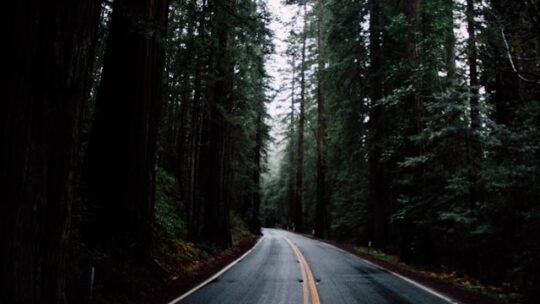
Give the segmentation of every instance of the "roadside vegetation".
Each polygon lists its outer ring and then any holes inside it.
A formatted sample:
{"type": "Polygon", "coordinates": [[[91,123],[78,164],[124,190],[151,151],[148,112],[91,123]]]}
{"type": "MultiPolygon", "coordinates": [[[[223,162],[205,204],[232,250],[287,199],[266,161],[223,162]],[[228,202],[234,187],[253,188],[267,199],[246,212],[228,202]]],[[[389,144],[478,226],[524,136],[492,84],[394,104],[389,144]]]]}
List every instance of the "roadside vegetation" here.
{"type": "Polygon", "coordinates": [[[319,238],[372,246],[375,252],[386,252],[406,264],[440,270],[440,275],[467,288],[507,294],[506,301],[536,303],[540,289],[540,141],[539,1],[479,0],[350,1],[290,1],[289,8],[297,12],[288,28],[287,49],[283,54],[288,60],[280,121],[284,131],[280,168],[265,181],[263,211],[265,224],[313,234],[319,238]]]}

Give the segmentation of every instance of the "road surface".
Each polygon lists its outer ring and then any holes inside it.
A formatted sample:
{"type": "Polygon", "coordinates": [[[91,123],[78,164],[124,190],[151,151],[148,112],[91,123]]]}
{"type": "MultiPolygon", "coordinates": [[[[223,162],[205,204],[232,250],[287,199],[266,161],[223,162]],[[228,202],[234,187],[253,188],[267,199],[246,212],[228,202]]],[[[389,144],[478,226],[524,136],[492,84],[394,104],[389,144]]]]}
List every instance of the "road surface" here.
{"type": "Polygon", "coordinates": [[[261,304],[265,303],[282,304],[344,304],[348,303],[379,304],[385,303],[398,304],[430,304],[457,303],[444,296],[406,279],[399,277],[364,260],[325,243],[282,230],[264,229],[262,238],[253,250],[243,259],[224,273],[179,302],[183,304],[261,304]]]}

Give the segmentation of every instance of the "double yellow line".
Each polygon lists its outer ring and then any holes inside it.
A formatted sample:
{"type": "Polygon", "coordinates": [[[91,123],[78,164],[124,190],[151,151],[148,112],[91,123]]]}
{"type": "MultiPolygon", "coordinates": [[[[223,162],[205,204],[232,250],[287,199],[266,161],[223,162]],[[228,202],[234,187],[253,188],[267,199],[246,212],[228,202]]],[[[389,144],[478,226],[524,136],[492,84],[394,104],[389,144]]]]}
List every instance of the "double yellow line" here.
{"type": "Polygon", "coordinates": [[[316,286],[315,281],[313,274],[309,265],[300,251],[296,245],[290,241],[287,237],[283,236],[283,237],[289,244],[295,253],[298,259],[302,276],[303,294],[303,304],[310,304],[309,299],[311,299],[311,304],[320,304],[320,301],[316,286]]]}

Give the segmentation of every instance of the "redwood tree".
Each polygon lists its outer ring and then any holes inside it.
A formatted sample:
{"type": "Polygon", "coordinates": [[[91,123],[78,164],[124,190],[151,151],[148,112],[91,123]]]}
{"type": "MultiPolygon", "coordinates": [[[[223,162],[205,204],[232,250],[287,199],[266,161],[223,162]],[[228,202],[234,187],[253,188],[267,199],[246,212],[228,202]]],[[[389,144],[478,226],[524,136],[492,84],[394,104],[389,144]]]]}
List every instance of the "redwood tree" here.
{"type": "Polygon", "coordinates": [[[385,118],[385,108],[380,104],[380,100],[383,96],[382,75],[383,68],[382,25],[381,6],[379,0],[372,0],[370,4],[370,91],[371,104],[369,115],[370,119],[369,121],[370,137],[369,169],[370,195],[369,218],[371,230],[370,235],[376,246],[384,246],[388,239],[388,234],[387,221],[389,214],[390,203],[389,199],[389,182],[382,157],[384,140],[386,135],[385,118]]]}
{"type": "Polygon", "coordinates": [[[293,215],[295,231],[303,232],[304,228],[303,219],[303,202],[302,198],[303,194],[304,164],[304,144],[305,118],[306,89],[306,80],[307,42],[307,29],[308,25],[307,18],[307,2],[303,2],[303,15],[304,25],[301,52],[300,75],[300,91],[299,110],[298,133],[297,152],[296,175],[296,183],[293,215]]]}
{"type": "Polygon", "coordinates": [[[84,177],[87,184],[87,196],[91,198],[95,213],[89,234],[95,242],[109,248],[121,248],[122,254],[141,259],[148,257],[151,249],[151,225],[153,217],[155,180],[155,159],[157,132],[163,86],[164,57],[165,53],[163,43],[168,7],[168,0],[116,0],[113,5],[113,13],[109,39],[105,55],[103,73],[96,104],[96,117],[89,145],[84,177]]]}
{"type": "Polygon", "coordinates": [[[101,1],[93,0],[71,1],[57,0],[52,1],[21,1],[9,2],[5,8],[8,27],[11,31],[4,40],[8,60],[4,70],[9,75],[3,97],[3,108],[0,115],[0,138],[2,145],[0,152],[0,192],[2,196],[0,207],[0,303],[65,303],[65,255],[68,236],[78,157],[82,106],[89,93],[95,41],[101,1]]]}
{"type": "Polygon", "coordinates": [[[200,166],[201,174],[200,178],[201,196],[204,212],[204,219],[202,231],[202,238],[225,247],[232,245],[232,239],[229,224],[229,189],[228,185],[230,168],[230,134],[231,126],[227,116],[232,111],[233,101],[232,91],[233,87],[233,63],[230,52],[232,47],[233,39],[232,32],[233,28],[232,24],[233,16],[229,13],[235,10],[234,1],[209,1],[210,8],[214,14],[211,24],[211,29],[216,43],[212,49],[212,66],[214,73],[211,81],[207,113],[203,128],[200,166]]]}
{"type": "Polygon", "coordinates": [[[323,83],[322,79],[325,67],[325,61],[323,56],[324,32],[324,14],[325,2],[322,0],[317,0],[317,38],[318,60],[317,91],[317,191],[316,200],[315,223],[315,237],[324,238],[328,236],[329,226],[328,226],[326,182],[326,129],[325,106],[323,83]]]}

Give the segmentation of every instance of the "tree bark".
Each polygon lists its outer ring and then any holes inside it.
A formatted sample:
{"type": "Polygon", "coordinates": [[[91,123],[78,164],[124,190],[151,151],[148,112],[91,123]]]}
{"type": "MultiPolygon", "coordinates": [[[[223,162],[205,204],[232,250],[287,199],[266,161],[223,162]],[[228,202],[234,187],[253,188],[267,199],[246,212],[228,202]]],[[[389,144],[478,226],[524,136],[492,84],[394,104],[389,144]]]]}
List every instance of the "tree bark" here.
{"type": "MultiPolygon", "coordinates": [[[[421,0],[404,1],[404,8],[405,16],[409,26],[409,35],[405,50],[405,55],[404,59],[410,64],[410,74],[412,86],[412,91],[405,98],[404,111],[407,116],[407,125],[405,129],[405,157],[409,158],[422,156],[424,153],[424,147],[421,139],[414,139],[422,132],[423,126],[423,110],[422,83],[424,75],[414,75],[416,68],[421,65],[421,46],[420,42],[421,26],[422,25],[420,12],[421,0]]],[[[424,176],[424,169],[422,164],[418,164],[415,168],[411,168],[412,179],[405,193],[412,197],[421,197],[425,183],[424,176]]]]}
{"type": "Polygon", "coordinates": [[[304,232],[302,198],[303,194],[304,158],[304,138],[305,116],[305,106],[306,84],[306,55],[307,33],[307,5],[305,1],[303,5],[304,22],[302,48],[301,61],[300,67],[301,75],[301,83],[299,119],[297,150],[297,157],[296,180],[294,218],[294,230],[298,232],[304,232]]]}
{"type": "Polygon", "coordinates": [[[76,186],[82,107],[89,95],[97,29],[101,6],[98,0],[85,0],[76,2],[56,0],[52,1],[20,1],[8,2],[5,9],[9,32],[5,40],[7,64],[4,68],[9,76],[2,98],[4,106],[0,114],[0,191],[2,195],[0,209],[0,303],[65,303],[65,254],[68,238],[72,202],[76,186]]]}
{"type": "Polygon", "coordinates": [[[374,246],[385,246],[388,241],[388,221],[390,204],[389,199],[388,181],[385,163],[381,158],[386,131],[385,122],[385,110],[383,106],[378,103],[383,96],[382,74],[383,60],[382,35],[381,37],[382,26],[381,5],[379,0],[372,0],[370,10],[370,96],[371,102],[369,128],[370,132],[369,175],[370,188],[369,209],[370,215],[369,219],[370,235],[374,246]]]}
{"type": "Polygon", "coordinates": [[[469,203],[471,208],[474,208],[480,198],[480,192],[478,178],[478,164],[481,160],[482,156],[482,150],[478,136],[481,127],[479,106],[479,85],[480,87],[478,68],[478,52],[476,43],[475,0],[467,0],[467,7],[466,12],[468,31],[468,55],[470,96],[469,100],[470,106],[470,122],[471,120],[470,133],[473,133],[468,136],[469,145],[468,143],[469,150],[468,154],[469,164],[469,203]]]}
{"type": "MultiPolygon", "coordinates": [[[[403,1],[403,9],[408,25],[408,33],[403,60],[409,65],[408,76],[412,91],[405,96],[402,111],[405,115],[404,142],[404,160],[419,158],[424,154],[424,145],[423,141],[420,137],[423,129],[423,112],[422,81],[426,76],[417,69],[421,66],[422,59],[421,56],[421,16],[420,12],[421,0],[403,1]]],[[[412,167],[407,169],[404,175],[408,177],[408,182],[401,190],[401,194],[409,199],[409,204],[414,205],[421,203],[425,199],[424,190],[426,186],[425,173],[424,175],[425,166],[422,162],[418,162],[412,167]]],[[[413,238],[421,239],[423,236],[416,235],[416,225],[411,217],[404,217],[400,224],[400,239],[396,241],[399,245],[402,257],[405,259],[411,258],[412,254],[410,243],[413,238]]]]}
{"type": "Polygon", "coordinates": [[[294,220],[295,201],[296,195],[295,186],[296,168],[292,167],[295,165],[294,140],[294,125],[295,101],[296,69],[296,55],[292,53],[292,62],[291,95],[291,99],[290,126],[291,130],[289,135],[290,139],[289,166],[290,166],[287,187],[288,191],[287,196],[288,200],[287,215],[287,227],[293,226],[294,220]]]}
{"type": "MultiPolygon", "coordinates": [[[[412,35],[406,45],[406,59],[415,67],[419,66],[421,58],[420,55],[420,44],[418,40],[421,28],[421,17],[420,10],[421,0],[411,0],[409,1],[405,1],[404,8],[406,18],[410,27],[410,34],[412,35]]],[[[415,85],[413,89],[414,91],[407,97],[407,108],[410,109],[411,117],[411,129],[412,133],[408,135],[416,135],[422,130],[422,120],[423,102],[421,92],[421,87],[420,80],[414,80],[415,85]]],[[[416,150],[413,155],[417,156],[421,154],[421,147],[417,146],[412,150],[416,150]]]]}
{"type": "Polygon", "coordinates": [[[88,187],[88,196],[95,200],[97,212],[96,220],[90,228],[90,235],[94,242],[101,244],[110,249],[120,249],[122,255],[142,261],[150,258],[154,202],[156,150],[159,118],[163,95],[164,47],[164,40],[168,9],[168,0],[116,0],[113,5],[113,13],[110,34],[104,61],[103,75],[97,98],[96,118],[89,145],[84,177],[88,187]]]}
{"type": "Polygon", "coordinates": [[[319,238],[326,238],[328,234],[327,200],[326,187],[326,153],[325,148],[326,144],[325,135],[325,129],[326,125],[325,118],[323,84],[322,78],[325,67],[323,48],[323,36],[324,14],[324,0],[318,0],[317,5],[317,12],[318,16],[317,23],[318,72],[317,79],[317,188],[316,203],[315,226],[315,236],[319,238]]]}
{"type": "Polygon", "coordinates": [[[233,1],[221,1],[213,0],[210,5],[211,9],[214,13],[212,27],[217,44],[217,48],[213,50],[213,64],[215,73],[212,90],[212,95],[209,101],[209,112],[206,124],[207,129],[203,134],[203,145],[201,153],[201,194],[203,198],[204,212],[204,220],[202,234],[203,239],[228,248],[232,243],[232,238],[230,230],[229,205],[228,171],[230,159],[230,135],[231,127],[226,115],[232,112],[233,98],[232,94],[233,86],[233,65],[230,55],[233,39],[231,22],[229,12],[235,9],[233,1]]]}
{"type": "Polygon", "coordinates": [[[261,104],[257,110],[257,115],[256,119],[257,129],[255,137],[255,145],[253,149],[253,162],[255,167],[252,173],[252,180],[253,186],[251,207],[252,213],[250,217],[251,219],[251,229],[252,233],[259,234],[261,233],[261,223],[259,218],[261,201],[260,188],[261,167],[261,163],[263,143],[263,125],[264,123],[263,118],[264,104],[261,104]]]}
{"type": "Polygon", "coordinates": [[[451,0],[450,3],[445,6],[447,13],[447,19],[448,25],[447,29],[445,45],[446,49],[446,63],[447,75],[446,77],[447,81],[447,85],[451,86],[451,85],[455,83],[457,74],[456,59],[456,37],[454,31],[454,25],[455,27],[454,18],[454,0],[451,0]]]}

